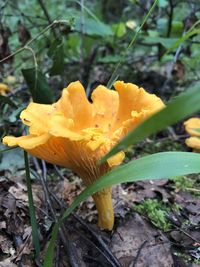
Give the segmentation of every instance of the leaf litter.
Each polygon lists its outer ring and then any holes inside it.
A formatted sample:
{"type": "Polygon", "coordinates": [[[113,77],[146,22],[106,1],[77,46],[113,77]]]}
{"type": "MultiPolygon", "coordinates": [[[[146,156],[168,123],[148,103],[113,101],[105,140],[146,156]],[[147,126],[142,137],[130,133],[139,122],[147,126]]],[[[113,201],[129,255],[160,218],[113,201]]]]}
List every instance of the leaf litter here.
{"type": "MultiPolygon", "coordinates": [[[[77,208],[76,213],[69,218],[64,225],[64,234],[72,245],[77,254],[81,267],[119,266],[124,267],[161,266],[165,267],[176,266],[199,266],[194,263],[199,261],[200,251],[199,252],[200,243],[199,224],[200,220],[199,199],[198,194],[187,190],[174,188],[175,182],[163,179],[158,181],[148,181],[118,185],[113,188],[113,200],[116,217],[116,222],[115,227],[112,233],[99,231],[96,226],[97,216],[94,204],[91,197],[77,208]],[[166,216],[166,221],[171,224],[168,232],[158,228],[147,214],[139,214],[135,209],[138,205],[142,205],[148,199],[156,199],[169,207],[175,205],[166,216]],[[118,265],[114,264],[115,258],[118,265]],[[183,256],[187,259],[182,260],[183,256]],[[180,265],[176,265],[178,261],[180,265]]],[[[14,175],[8,170],[1,171],[0,184],[0,258],[0,266],[4,267],[11,266],[18,266],[23,263],[27,266],[36,266],[32,257],[34,251],[32,241],[31,230],[28,207],[27,191],[24,171],[19,168],[14,175]]],[[[54,170],[49,164],[48,171],[50,179],[48,183],[49,193],[52,197],[52,204],[57,216],[64,210],[83,189],[82,182],[77,176],[70,172],[65,172],[61,169],[62,175],[58,178],[54,170]]],[[[42,245],[41,258],[44,255],[48,238],[54,221],[50,213],[44,196],[42,187],[39,180],[33,177],[32,181],[34,202],[36,207],[37,219],[39,226],[40,241],[42,245]]],[[[60,235],[58,239],[57,252],[56,257],[61,257],[60,266],[66,266],[69,259],[66,253],[66,249],[61,249],[63,245],[60,235]]],[[[42,170],[34,170],[38,172],[41,176],[42,170]]],[[[33,163],[31,163],[31,169],[35,168],[33,163]]],[[[198,181],[198,176],[193,178],[198,181]]]]}

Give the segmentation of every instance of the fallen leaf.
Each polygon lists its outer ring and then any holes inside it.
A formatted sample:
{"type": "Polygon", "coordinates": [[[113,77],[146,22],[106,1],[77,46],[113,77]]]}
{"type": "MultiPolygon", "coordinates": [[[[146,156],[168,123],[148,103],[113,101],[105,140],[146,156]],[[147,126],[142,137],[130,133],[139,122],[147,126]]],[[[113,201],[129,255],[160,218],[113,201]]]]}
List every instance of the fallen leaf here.
{"type": "Polygon", "coordinates": [[[170,242],[155,229],[142,219],[141,215],[135,214],[132,216],[122,225],[117,228],[112,238],[111,243],[111,249],[114,254],[119,260],[123,267],[129,267],[131,263],[133,263],[136,258],[139,251],[136,267],[142,267],[146,266],[151,267],[168,267],[173,266],[173,260],[170,251],[170,242]]]}

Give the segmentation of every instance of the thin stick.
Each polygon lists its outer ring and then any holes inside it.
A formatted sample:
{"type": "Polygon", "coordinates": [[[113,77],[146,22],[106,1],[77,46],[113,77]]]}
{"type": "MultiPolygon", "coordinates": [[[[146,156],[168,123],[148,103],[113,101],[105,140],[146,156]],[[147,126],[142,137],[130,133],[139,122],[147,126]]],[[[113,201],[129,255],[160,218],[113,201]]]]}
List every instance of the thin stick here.
{"type": "MultiPolygon", "coordinates": [[[[69,256],[69,261],[72,267],[79,267],[80,265],[78,261],[78,257],[73,245],[70,242],[68,235],[63,226],[61,226],[61,230],[59,231],[61,240],[65,246],[67,251],[67,255],[69,256]]],[[[56,223],[58,222],[58,220],[50,199],[48,186],[44,176],[42,175],[41,174],[40,178],[43,188],[45,196],[45,198],[47,202],[51,213],[56,223]]],[[[46,166],[44,162],[44,161],[42,162],[43,168],[43,173],[46,177],[46,166]]]]}
{"type": "Polygon", "coordinates": [[[136,267],[137,262],[141,252],[144,246],[146,245],[147,241],[146,239],[142,244],[138,250],[137,254],[134,260],[132,265],[130,266],[132,267],[136,267]]]}
{"type": "MultiPolygon", "coordinates": [[[[38,2],[40,5],[48,21],[51,26],[52,22],[52,21],[49,14],[43,1],[44,0],[38,0],[38,2]]],[[[56,31],[54,27],[52,27],[52,30],[55,38],[57,39],[57,35],[56,31]]]]}
{"type": "Polygon", "coordinates": [[[52,23],[45,28],[38,34],[33,38],[26,43],[25,45],[9,55],[1,60],[0,59],[0,63],[1,63],[16,55],[21,52],[25,49],[29,49],[30,51],[30,48],[26,48],[29,46],[36,40],[41,36],[47,31],[55,25],[58,24],[69,24],[69,21],[65,20],[54,20],[52,23]]]}
{"type": "MultiPolygon", "coordinates": [[[[116,267],[122,267],[119,261],[118,260],[112,253],[106,244],[103,240],[101,236],[93,230],[93,228],[82,220],[77,214],[73,213],[72,214],[72,215],[83,227],[87,229],[90,234],[91,234],[93,238],[97,239],[96,240],[103,249],[105,251],[103,251],[100,249],[98,249],[98,251],[100,250],[103,256],[111,263],[115,264],[116,267]]],[[[51,190],[50,193],[52,196],[60,206],[61,208],[65,208],[65,206],[51,190]]],[[[88,240],[89,241],[93,243],[92,241],[88,240]]],[[[95,243],[94,246],[96,247],[95,243]]],[[[79,234],[81,235],[80,232],[79,234]]]]}

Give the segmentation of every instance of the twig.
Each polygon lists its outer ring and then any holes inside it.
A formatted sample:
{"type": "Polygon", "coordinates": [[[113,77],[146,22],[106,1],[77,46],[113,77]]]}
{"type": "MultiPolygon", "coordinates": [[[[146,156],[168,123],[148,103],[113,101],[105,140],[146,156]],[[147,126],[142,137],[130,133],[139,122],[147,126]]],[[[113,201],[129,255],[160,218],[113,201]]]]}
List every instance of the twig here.
{"type": "MultiPolygon", "coordinates": [[[[105,255],[106,253],[115,265],[115,267],[122,267],[118,260],[112,253],[106,244],[103,240],[101,236],[93,230],[91,226],[84,222],[79,216],[74,213],[72,213],[72,215],[83,227],[87,229],[92,236],[92,237],[96,239],[96,240],[102,247],[104,251],[104,252],[101,251],[105,257],[104,253],[105,255]]],[[[58,198],[54,193],[50,191],[50,193],[54,198],[60,206],[60,207],[65,208],[65,205],[58,198]]],[[[107,260],[107,255],[106,258],[107,260]]]]}
{"type": "Polygon", "coordinates": [[[42,172],[42,171],[39,164],[38,159],[34,157],[32,157],[35,168],[38,175],[39,175],[38,178],[40,181],[40,176],[42,172]]]}
{"type": "MultiPolygon", "coordinates": [[[[106,253],[106,251],[102,251],[97,245],[88,238],[82,234],[80,233],[81,232],[73,228],[73,232],[74,230],[82,239],[86,241],[95,248],[98,252],[104,256],[107,261],[108,262],[109,262],[112,267],[117,267],[120,265],[116,265],[116,263],[111,260],[113,259],[110,259],[106,253]]],[[[66,226],[69,227],[71,226],[66,226]]]]}
{"type": "MultiPolygon", "coordinates": [[[[62,226],[60,231],[59,231],[61,239],[66,248],[67,254],[69,258],[69,261],[71,265],[71,267],[79,267],[80,265],[78,259],[78,257],[73,245],[71,243],[69,239],[68,235],[63,226],[62,226]]],[[[51,213],[56,223],[58,220],[57,218],[53,207],[51,201],[49,194],[49,190],[47,185],[47,181],[46,181],[44,176],[42,174],[40,179],[42,184],[45,196],[46,202],[47,202],[51,213]]],[[[47,175],[46,174],[46,166],[43,162],[43,174],[47,175]]]]}
{"type": "Polygon", "coordinates": [[[70,23],[66,20],[56,20],[54,21],[49,25],[45,28],[38,34],[33,38],[27,42],[24,46],[18,49],[14,52],[9,55],[1,60],[0,59],[0,63],[1,63],[16,55],[26,49],[30,49],[29,50],[31,49],[27,48],[28,47],[36,40],[41,36],[47,31],[54,26],[54,25],[64,23],[62,24],[66,24],[70,23]]]}
{"type": "Polygon", "coordinates": [[[142,244],[138,250],[137,254],[131,266],[132,267],[136,267],[137,262],[139,258],[141,252],[144,246],[146,245],[147,241],[146,239],[142,244]]]}
{"type": "Polygon", "coordinates": [[[15,237],[15,242],[17,247],[19,247],[19,250],[15,258],[16,260],[19,256],[23,256],[23,254],[22,254],[27,244],[31,237],[31,233],[32,235],[31,230],[24,242],[23,241],[20,236],[20,243],[15,237]]]}
{"type": "Polygon", "coordinates": [[[84,224],[84,226],[102,247],[112,260],[115,264],[117,267],[121,267],[121,265],[118,260],[112,253],[110,249],[109,249],[107,245],[103,240],[101,236],[102,235],[100,235],[93,230],[92,227],[85,223],[80,217],[75,214],[72,215],[75,217],[83,226],[84,224]]]}
{"type": "Polygon", "coordinates": [[[67,255],[68,253],[70,263],[72,267],[80,267],[80,263],[78,259],[78,256],[75,249],[74,250],[74,245],[72,245],[71,241],[70,243],[70,239],[68,233],[62,225],[61,227],[60,236],[62,241],[65,246],[67,250],[67,255]]]}
{"type": "Polygon", "coordinates": [[[178,139],[178,138],[173,128],[174,127],[170,127],[170,125],[167,129],[169,134],[172,138],[173,140],[177,141],[178,139]]]}
{"type": "MultiPolygon", "coordinates": [[[[53,21],[51,19],[49,14],[43,1],[44,0],[38,0],[38,2],[40,5],[50,25],[51,25],[53,21]]],[[[52,27],[52,30],[55,38],[57,39],[58,38],[57,35],[56,31],[54,27],[52,27]]]]}
{"type": "Polygon", "coordinates": [[[87,259],[91,260],[98,264],[98,267],[100,263],[100,266],[104,267],[108,267],[108,266],[103,264],[101,260],[100,260],[95,257],[89,256],[90,255],[85,255],[84,258],[87,259]]]}
{"type": "Polygon", "coordinates": [[[169,0],[169,9],[170,7],[169,14],[168,26],[167,33],[167,37],[170,37],[172,28],[173,15],[174,7],[173,0],[169,0]]]}
{"type": "Polygon", "coordinates": [[[12,90],[9,94],[8,92],[7,97],[13,96],[14,95],[18,93],[27,89],[27,85],[24,85],[20,86],[21,87],[14,89],[16,90],[12,90]]]}
{"type": "Polygon", "coordinates": [[[198,243],[200,243],[200,240],[198,240],[192,236],[184,230],[176,226],[175,226],[177,230],[178,230],[191,239],[195,242],[198,243]]]}
{"type": "Polygon", "coordinates": [[[46,164],[44,160],[42,160],[43,176],[46,183],[47,180],[47,171],[46,164]]]}
{"type": "Polygon", "coordinates": [[[61,179],[62,180],[66,179],[65,178],[62,174],[58,167],[55,165],[53,165],[55,170],[57,174],[61,179]]]}

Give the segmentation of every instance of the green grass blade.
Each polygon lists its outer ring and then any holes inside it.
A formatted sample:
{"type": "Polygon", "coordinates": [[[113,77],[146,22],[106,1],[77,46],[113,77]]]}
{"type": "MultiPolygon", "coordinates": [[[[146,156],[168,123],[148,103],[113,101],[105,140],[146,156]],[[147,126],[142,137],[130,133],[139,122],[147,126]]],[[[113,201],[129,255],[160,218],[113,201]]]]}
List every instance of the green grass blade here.
{"type": "Polygon", "coordinates": [[[156,179],[171,178],[180,175],[185,175],[200,172],[200,154],[187,152],[163,152],[148,156],[132,161],[129,163],[113,170],[103,176],[88,187],[80,194],[78,196],[66,211],[58,223],[55,224],[49,244],[45,257],[44,263],[43,267],[52,267],[53,262],[54,252],[56,241],[59,228],[63,222],[69,215],[82,201],[86,200],[89,196],[102,189],[109,186],[120,183],[127,182],[143,180],[152,179],[156,179]]]}
{"type": "Polygon", "coordinates": [[[128,51],[132,46],[135,42],[141,30],[151,14],[156,6],[158,2],[158,0],[155,0],[153,4],[144,18],[140,26],[134,35],[131,41],[125,51],[119,62],[113,72],[110,79],[109,80],[106,87],[111,88],[113,84],[116,80],[119,75],[118,76],[119,67],[120,67],[122,62],[123,62],[126,55],[128,51]]]}
{"type": "Polygon", "coordinates": [[[179,96],[170,101],[167,107],[158,112],[142,123],[135,129],[130,132],[115,146],[113,148],[106,156],[102,158],[101,163],[105,162],[108,158],[112,156],[121,150],[123,150],[129,146],[135,144],[149,136],[158,132],[175,123],[196,112],[200,109],[200,84],[197,84],[185,92],[180,94],[179,96]]]}
{"type": "Polygon", "coordinates": [[[26,180],[28,193],[29,209],[31,223],[32,229],[32,234],[33,242],[35,249],[36,258],[39,259],[40,249],[40,245],[38,231],[36,216],[34,204],[33,199],[31,182],[30,175],[29,165],[27,152],[24,151],[24,156],[26,175],[26,180]]]}

